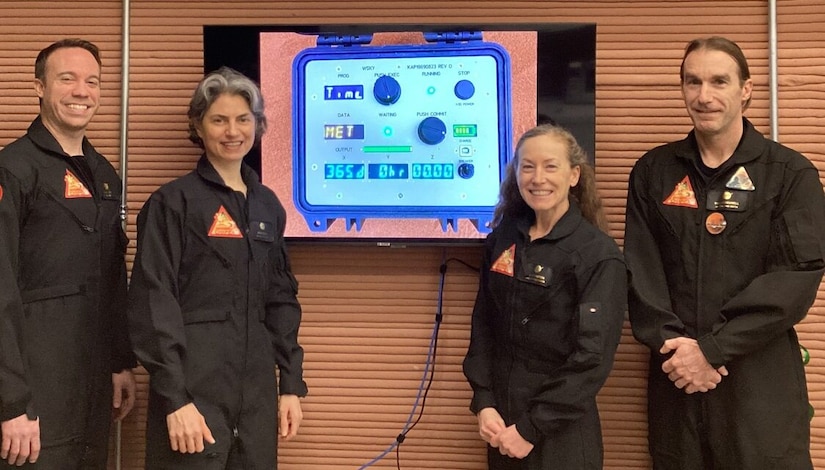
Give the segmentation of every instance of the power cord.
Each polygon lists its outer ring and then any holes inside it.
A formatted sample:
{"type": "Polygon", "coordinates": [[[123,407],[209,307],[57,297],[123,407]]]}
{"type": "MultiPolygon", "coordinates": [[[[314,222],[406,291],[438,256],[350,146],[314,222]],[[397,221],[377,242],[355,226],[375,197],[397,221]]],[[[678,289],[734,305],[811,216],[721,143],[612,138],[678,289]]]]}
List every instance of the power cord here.
{"type": "Polygon", "coordinates": [[[479,269],[458,258],[445,259],[446,249],[442,255],[442,263],[439,268],[440,278],[436,314],[424,371],[418,389],[414,403],[403,429],[396,437],[395,441],[380,454],[358,469],[363,470],[375,464],[395,449],[397,470],[401,470],[400,461],[400,445],[405,441],[408,434],[418,423],[422,418],[427,397],[433,381],[437,353],[438,335],[443,318],[443,295],[447,269],[447,265],[451,260],[459,263],[478,273],[479,269]],[[412,419],[417,408],[418,415],[413,423],[412,419]]]}

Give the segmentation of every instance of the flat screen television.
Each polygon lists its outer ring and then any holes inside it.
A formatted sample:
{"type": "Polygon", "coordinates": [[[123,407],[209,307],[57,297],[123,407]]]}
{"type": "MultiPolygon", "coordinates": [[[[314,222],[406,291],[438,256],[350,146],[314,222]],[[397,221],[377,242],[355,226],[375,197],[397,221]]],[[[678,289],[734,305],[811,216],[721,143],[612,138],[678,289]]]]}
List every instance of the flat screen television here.
{"type": "Polygon", "coordinates": [[[263,183],[275,191],[287,211],[286,239],[298,242],[353,242],[382,245],[480,243],[489,232],[500,186],[518,136],[539,122],[554,122],[571,130],[589,155],[593,156],[595,125],[595,24],[561,24],[244,26],[204,26],[204,73],[228,65],[260,83],[266,106],[268,130],[246,161],[260,174],[263,183]]]}

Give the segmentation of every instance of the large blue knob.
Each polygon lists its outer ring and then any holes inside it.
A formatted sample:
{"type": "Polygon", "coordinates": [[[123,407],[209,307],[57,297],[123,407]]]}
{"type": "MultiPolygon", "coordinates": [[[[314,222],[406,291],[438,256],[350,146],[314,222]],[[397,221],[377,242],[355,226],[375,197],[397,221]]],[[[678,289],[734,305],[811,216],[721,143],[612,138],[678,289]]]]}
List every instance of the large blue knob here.
{"type": "Polygon", "coordinates": [[[446,126],[443,121],[436,117],[427,117],[418,125],[418,135],[422,142],[431,145],[437,144],[443,141],[446,135],[446,126]]]}
{"type": "Polygon", "coordinates": [[[373,93],[376,100],[383,105],[391,105],[398,101],[401,93],[401,87],[397,80],[392,77],[385,75],[381,75],[376,81],[373,88],[373,93]]]}
{"type": "Polygon", "coordinates": [[[457,82],[454,88],[454,92],[457,97],[462,100],[466,100],[470,98],[474,95],[475,88],[472,82],[468,80],[461,80],[457,82]]]}

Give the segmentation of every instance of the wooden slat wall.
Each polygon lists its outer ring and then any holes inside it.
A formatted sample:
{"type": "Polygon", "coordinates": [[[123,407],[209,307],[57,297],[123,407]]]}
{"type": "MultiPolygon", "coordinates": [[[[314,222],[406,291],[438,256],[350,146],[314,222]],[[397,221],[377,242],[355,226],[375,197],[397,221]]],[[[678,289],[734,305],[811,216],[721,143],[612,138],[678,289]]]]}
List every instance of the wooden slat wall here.
{"type": "MultiPolygon", "coordinates": [[[[186,138],[185,112],[192,88],[202,74],[201,26],[209,24],[438,23],[477,22],[593,22],[597,24],[597,89],[596,156],[599,186],[605,199],[613,234],[621,243],[627,175],[635,159],[652,146],[681,137],[690,127],[678,90],[678,68],[683,45],[694,37],[722,33],[741,43],[751,63],[756,89],[749,117],[768,134],[768,7],[765,1],[733,0],[675,1],[661,0],[545,1],[467,0],[371,1],[133,1],[132,5],[129,128],[129,235],[134,240],[134,218],[143,201],[158,185],[191,170],[198,153],[186,138]]],[[[333,246],[293,246],[291,250],[305,315],[301,333],[306,352],[306,377],[312,394],[304,401],[305,422],[297,439],[280,447],[282,470],[358,469],[391,445],[410,414],[424,366],[438,300],[438,268],[444,258],[458,258],[475,265],[480,254],[478,248],[411,248],[395,250],[333,246]]],[[[0,2],[0,106],[0,146],[20,135],[38,110],[32,87],[33,61],[38,50],[59,37],[82,36],[100,45],[104,56],[103,108],[91,126],[90,136],[100,151],[117,161],[119,141],[121,1],[7,1],[0,2]]],[[[420,422],[400,447],[401,469],[484,469],[483,449],[467,407],[470,393],[459,368],[469,333],[469,316],[476,287],[476,274],[455,261],[449,263],[444,295],[444,318],[439,338],[435,378],[420,422]]],[[[825,112],[825,6],[818,0],[779,0],[779,139],[807,154],[822,172],[825,168],[825,148],[820,121],[825,112]]],[[[599,397],[605,441],[605,469],[647,469],[645,410],[645,352],[625,330],[613,373],[599,397]]],[[[807,369],[812,402],[818,411],[825,408],[825,294],[821,289],[815,306],[798,330],[813,359],[807,369]]],[[[142,469],[147,377],[140,373],[139,404],[123,426],[122,469],[142,469]]],[[[825,411],[812,420],[812,449],[817,467],[825,468],[825,411]]],[[[374,468],[396,468],[394,452],[375,464],[374,468]]]]}

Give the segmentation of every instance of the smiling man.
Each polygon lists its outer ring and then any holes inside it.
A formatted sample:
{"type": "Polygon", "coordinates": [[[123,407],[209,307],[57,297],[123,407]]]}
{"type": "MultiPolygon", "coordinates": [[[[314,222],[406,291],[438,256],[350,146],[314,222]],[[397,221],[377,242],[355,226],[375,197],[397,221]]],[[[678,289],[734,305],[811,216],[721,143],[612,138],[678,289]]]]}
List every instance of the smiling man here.
{"type": "Polygon", "coordinates": [[[111,418],[122,419],[133,407],[136,384],[131,371],[136,363],[129,344],[125,312],[126,274],[124,255],[127,241],[120,220],[121,183],[112,165],[94,149],[85,136],[86,127],[99,108],[101,62],[97,46],[87,41],[67,38],[42,49],[35,62],[35,90],[40,102],[40,115],[32,122],[26,134],[0,151],[0,436],[0,467],[25,465],[43,469],[106,469],[111,418]]]}
{"type": "Polygon", "coordinates": [[[763,137],[743,115],[751,100],[753,84],[744,54],[734,42],[720,37],[693,40],[686,46],[681,69],[682,96],[694,127],[685,139],[652,149],[635,164],[629,181],[624,255],[631,273],[629,313],[634,336],[651,350],[648,392],[649,446],[656,470],[755,469],[811,470],[807,387],[794,325],[803,319],[814,301],[823,273],[823,237],[825,233],[825,198],[817,169],[802,154],[763,137]]]}

